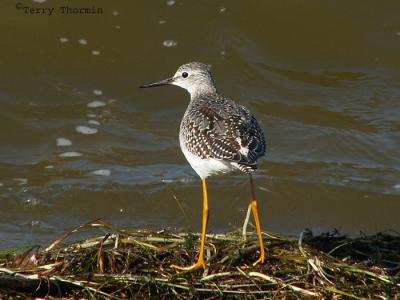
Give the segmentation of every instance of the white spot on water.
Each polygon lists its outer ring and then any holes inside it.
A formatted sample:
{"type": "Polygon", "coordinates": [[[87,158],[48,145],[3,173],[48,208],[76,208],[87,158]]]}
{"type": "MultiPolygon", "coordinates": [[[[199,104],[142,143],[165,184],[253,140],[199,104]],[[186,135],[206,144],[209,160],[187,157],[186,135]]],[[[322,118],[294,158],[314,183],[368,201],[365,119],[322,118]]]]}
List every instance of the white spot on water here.
{"type": "Polygon", "coordinates": [[[95,120],[88,120],[88,124],[94,125],[98,125],[97,126],[101,124],[99,121],[95,120]]]}
{"type": "Polygon", "coordinates": [[[106,105],[106,103],[102,101],[96,100],[93,101],[87,104],[88,107],[93,108],[102,107],[106,105]]]}
{"type": "Polygon", "coordinates": [[[158,24],[159,23],[161,25],[166,24],[166,21],[164,20],[159,20],[158,24]]]}
{"type": "Polygon", "coordinates": [[[4,185],[1,181],[0,183],[0,187],[3,187],[4,185]]]}
{"type": "Polygon", "coordinates": [[[59,157],[66,158],[77,157],[82,156],[82,154],[78,152],[74,152],[73,151],[69,152],[65,152],[60,154],[59,157]]]}
{"type": "Polygon", "coordinates": [[[34,197],[30,198],[29,198],[25,200],[25,204],[33,206],[37,205],[41,203],[42,202],[34,197]]]}
{"type": "Polygon", "coordinates": [[[122,214],[124,210],[122,208],[119,210],[122,214]]]}
{"type": "Polygon", "coordinates": [[[41,223],[41,222],[37,220],[32,220],[34,221],[31,221],[30,225],[33,227],[40,227],[41,223]]]}
{"type": "Polygon", "coordinates": [[[98,129],[86,126],[80,125],[79,126],[75,126],[77,127],[75,128],[77,132],[82,134],[89,135],[94,134],[98,132],[98,129]]]}
{"type": "Polygon", "coordinates": [[[45,166],[45,169],[54,169],[55,166],[53,165],[49,165],[45,166]]]}
{"type": "Polygon", "coordinates": [[[260,186],[259,189],[260,190],[268,192],[270,192],[272,191],[267,188],[262,186],[260,186]]]}
{"type": "Polygon", "coordinates": [[[169,0],[165,3],[169,6],[173,6],[175,4],[175,0],[169,0]]]}
{"type": "Polygon", "coordinates": [[[163,46],[166,47],[176,47],[178,44],[178,42],[174,40],[164,40],[163,42],[163,46]]]}
{"type": "Polygon", "coordinates": [[[120,25],[116,25],[115,27],[116,29],[120,29],[122,27],[120,25]]]}
{"type": "Polygon", "coordinates": [[[219,11],[220,13],[224,13],[226,10],[226,8],[224,7],[220,8],[219,11]]]}
{"type": "Polygon", "coordinates": [[[93,89],[93,94],[98,95],[99,96],[103,94],[103,91],[99,89],[95,89],[94,91],[93,89]]]}
{"type": "Polygon", "coordinates": [[[92,49],[91,54],[96,56],[101,54],[102,53],[98,50],[93,50],[92,49]]]}
{"type": "Polygon", "coordinates": [[[59,41],[62,43],[67,43],[68,42],[68,38],[64,37],[60,37],[62,38],[59,38],[59,41]]]}
{"type": "Polygon", "coordinates": [[[81,38],[81,39],[78,40],[79,44],[83,45],[87,45],[87,43],[88,43],[86,39],[81,38]]]}
{"type": "Polygon", "coordinates": [[[225,56],[226,52],[225,51],[221,51],[220,54],[221,56],[225,56]]]}
{"type": "Polygon", "coordinates": [[[24,185],[28,183],[28,179],[26,178],[13,178],[13,180],[18,182],[19,185],[24,185]]]}
{"type": "Polygon", "coordinates": [[[34,2],[39,3],[43,3],[47,1],[48,0],[31,0],[34,2]]]}
{"type": "Polygon", "coordinates": [[[392,187],[395,189],[400,189],[400,182],[399,184],[396,184],[392,187]]]}
{"type": "Polygon", "coordinates": [[[64,138],[60,137],[62,138],[57,138],[56,140],[57,146],[61,147],[64,146],[70,146],[72,145],[72,141],[68,139],[64,138]]]}
{"type": "Polygon", "coordinates": [[[107,169],[98,169],[100,170],[96,170],[91,173],[95,175],[106,176],[110,176],[111,174],[111,170],[107,169]]]}
{"type": "Polygon", "coordinates": [[[97,116],[97,115],[92,113],[88,113],[86,116],[89,118],[96,118],[97,116]]]}
{"type": "Polygon", "coordinates": [[[114,11],[113,10],[112,15],[115,16],[119,15],[119,12],[118,11],[114,11]]]}

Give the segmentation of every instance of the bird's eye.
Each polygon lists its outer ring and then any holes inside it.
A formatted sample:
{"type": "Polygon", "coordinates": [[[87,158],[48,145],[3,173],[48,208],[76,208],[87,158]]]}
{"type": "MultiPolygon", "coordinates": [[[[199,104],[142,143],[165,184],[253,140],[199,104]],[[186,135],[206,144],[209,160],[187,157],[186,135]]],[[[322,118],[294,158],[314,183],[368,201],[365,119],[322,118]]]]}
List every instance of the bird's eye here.
{"type": "Polygon", "coordinates": [[[183,78],[187,78],[189,74],[187,72],[183,72],[182,75],[183,78]]]}

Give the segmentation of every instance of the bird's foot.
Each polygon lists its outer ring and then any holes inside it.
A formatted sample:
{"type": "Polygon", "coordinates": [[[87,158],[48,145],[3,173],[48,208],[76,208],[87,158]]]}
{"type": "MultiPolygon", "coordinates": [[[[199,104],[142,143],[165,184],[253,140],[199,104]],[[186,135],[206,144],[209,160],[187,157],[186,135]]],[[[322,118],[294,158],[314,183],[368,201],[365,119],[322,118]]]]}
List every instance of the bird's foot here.
{"type": "Polygon", "coordinates": [[[255,266],[260,263],[261,264],[263,264],[265,261],[265,254],[262,252],[258,260],[253,263],[253,266],[255,266]]]}
{"type": "Polygon", "coordinates": [[[171,265],[171,267],[179,270],[186,271],[194,271],[201,268],[205,269],[206,266],[205,265],[204,259],[201,258],[194,264],[190,266],[186,267],[179,266],[175,265],[171,265]]]}

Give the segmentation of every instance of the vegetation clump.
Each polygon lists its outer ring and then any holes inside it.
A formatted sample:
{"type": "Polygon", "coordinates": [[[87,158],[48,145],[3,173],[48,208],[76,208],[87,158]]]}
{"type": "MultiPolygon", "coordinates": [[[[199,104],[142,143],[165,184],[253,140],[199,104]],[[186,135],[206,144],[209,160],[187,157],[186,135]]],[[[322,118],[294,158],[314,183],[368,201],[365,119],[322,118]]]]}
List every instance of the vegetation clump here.
{"type": "Polygon", "coordinates": [[[171,299],[214,299],[218,298],[251,299],[279,298],[294,299],[400,299],[400,236],[393,232],[380,233],[375,235],[350,238],[335,232],[315,236],[309,231],[302,232],[299,238],[290,238],[263,232],[268,258],[266,264],[253,266],[252,262],[256,260],[259,245],[255,235],[248,234],[246,242],[239,230],[224,234],[208,234],[206,247],[207,269],[184,273],[175,269],[171,265],[190,265],[197,257],[197,241],[199,234],[174,232],[165,230],[157,232],[141,230],[132,231],[116,229],[102,220],[96,220],[73,229],[44,249],[36,248],[27,250],[22,253],[0,252],[0,295],[16,299],[28,297],[86,298],[113,299],[142,298],[171,299]],[[105,235],[67,243],[63,240],[84,228],[101,228],[107,230],[105,235]]]}

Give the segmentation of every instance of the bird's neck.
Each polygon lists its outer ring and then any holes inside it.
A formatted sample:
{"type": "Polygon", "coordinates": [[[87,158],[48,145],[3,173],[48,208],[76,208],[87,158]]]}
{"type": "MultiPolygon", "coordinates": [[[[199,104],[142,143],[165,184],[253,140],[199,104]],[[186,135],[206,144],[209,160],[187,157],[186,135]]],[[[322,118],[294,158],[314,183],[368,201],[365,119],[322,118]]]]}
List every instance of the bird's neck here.
{"type": "Polygon", "coordinates": [[[198,98],[199,98],[204,95],[217,93],[216,87],[213,85],[204,85],[200,86],[196,86],[198,87],[192,89],[188,89],[189,94],[190,92],[191,100],[198,98]]]}

